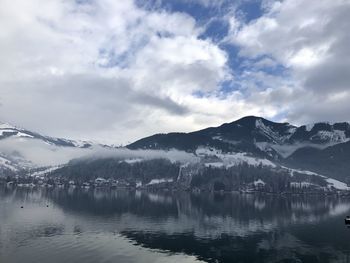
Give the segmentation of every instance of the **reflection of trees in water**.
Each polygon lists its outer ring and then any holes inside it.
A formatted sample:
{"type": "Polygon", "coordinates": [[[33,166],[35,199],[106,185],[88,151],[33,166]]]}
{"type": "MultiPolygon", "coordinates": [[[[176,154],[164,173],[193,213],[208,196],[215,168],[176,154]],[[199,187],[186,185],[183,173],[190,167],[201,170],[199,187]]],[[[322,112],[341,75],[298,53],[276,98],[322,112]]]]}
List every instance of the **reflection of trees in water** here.
{"type": "Polygon", "coordinates": [[[48,197],[56,203],[61,206],[62,209],[71,211],[77,213],[85,213],[97,216],[101,215],[106,216],[119,216],[125,213],[130,213],[141,216],[159,218],[166,216],[177,216],[177,210],[176,203],[171,200],[173,198],[160,195],[140,193],[135,191],[129,191],[125,190],[117,191],[102,190],[86,191],[75,191],[69,194],[65,190],[55,191],[48,192],[48,197]]]}
{"type": "MultiPolygon", "coordinates": [[[[231,195],[205,194],[196,195],[185,193],[176,194],[123,191],[111,193],[107,192],[91,193],[85,195],[87,205],[83,208],[84,213],[94,211],[95,215],[115,213],[120,216],[121,234],[139,245],[149,248],[189,254],[209,262],[284,262],[330,262],[334,259],[341,261],[346,260],[344,241],[337,245],[335,239],[330,242],[336,246],[325,246],[329,238],[328,231],[336,231],[327,228],[333,228],[333,224],[339,223],[339,215],[330,225],[332,218],[349,210],[349,206],[345,200],[316,196],[283,198],[274,196],[258,195],[245,195],[235,194],[231,195]],[[317,228],[313,225],[317,221],[317,228]]],[[[67,195],[63,193],[57,193],[51,197],[68,209],[75,210],[79,205],[80,194],[67,195]]],[[[342,228],[336,236],[346,239],[342,228]]]]}
{"type": "Polygon", "coordinates": [[[58,204],[63,209],[77,214],[84,213],[94,216],[120,216],[127,213],[138,216],[141,221],[144,216],[159,220],[171,217],[176,220],[180,217],[199,222],[218,224],[216,223],[234,222],[240,226],[249,225],[255,225],[260,228],[271,225],[287,225],[291,223],[316,222],[334,216],[345,213],[350,210],[350,204],[346,199],[318,196],[297,196],[285,197],[270,195],[214,194],[210,193],[202,194],[192,194],[185,192],[172,193],[123,190],[108,190],[98,189],[87,191],[76,190],[68,191],[63,189],[37,190],[18,189],[13,191],[0,191],[0,197],[35,202],[41,202],[47,198],[58,204]]]}
{"type": "Polygon", "coordinates": [[[41,189],[21,188],[11,188],[1,187],[0,185],[0,197],[2,200],[6,200],[10,202],[15,201],[25,202],[28,201],[32,203],[40,203],[44,200],[42,198],[43,196],[43,191],[45,191],[45,189],[41,189]]]}
{"type": "Polygon", "coordinates": [[[269,195],[211,194],[192,194],[184,192],[175,193],[120,190],[116,191],[99,190],[89,191],[75,191],[69,192],[58,189],[42,193],[59,205],[62,209],[77,213],[85,213],[95,216],[122,216],[126,214],[136,215],[133,220],[142,222],[144,217],[157,221],[167,220],[171,218],[180,224],[174,228],[181,232],[181,226],[184,221],[187,230],[189,226],[198,231],[205,229],[210,234],[226,232],[242,235],[256,231],[268,231],[275,227],[295,223],[307,223],[318,222],[337,215],[345,213],[350,210],[350,203],[345,200],[337,198],[317,196],[301,196],[284,197],[269,195]]]}
{"type": "MultiPolygon", "coordinates": [[[[49,191],[17,192],[13,198],[31,198],[35,200],[49,198],[61,208],[80,219],[82,224],[86,223],[86,215],[98,222],[105,222],[106,217],[111,217],[110,229],[118,229],[122,235],[144,247],[194,255],[209,262],[282,262],[332,262],[332,258],[340,262],[346,262],[350,233],[343,225],[343,217],[350,209],[350,203],[345,199],[317,196],[295,197],[284,197],[269,195],[213,194],[168,193],[136,191],[106,191],[102,190],[88,191],[69,191],[55,189],[49,191]]],[[[60,234],[59,230],[46,229],[48,234],[60,234]]],[[[73,232],[79,235],[82,231],[82,227],[75,227],[73,232]]],[[[95,228],[103,228],[98,223],[95,228]]]]}
{"type": "MultiPolygon", "coordinates": [[[[291,233],[284,230],[279,229],[265,233],[256,233],[247,237],[235,236],[223,234],[211,239],[197,237],[192,233],[183,233],[175,235],[169,235],[165,233],[142,231],[123,231],[121,234],[143,247],[178,253],[183,253],[196,256],[200,259],[209,262],[240,262],[244,263],[265,262],[350,262],[350,252],[346,250],[348,247],[347,243],[343,241],[343,246],[339,248],[336,246],[314,243],[308,243],[291,233]]],[[[321,234],[320,232],[313,237],[316,238],[321,234]]]]}
{"type": "Polygon", "coordinates": [[[230,195],[206,194],[195,195],[186,193],[163,193],[132,191],[95,191],[81,192],[75,191],[70,194],[64,191],[55,191],[49,192],[49,197],[63,208],[75,213],[87,213],[93,216],[118,216],[121,222],[125,220],[124,224],[132,223],[134,228],[164,231],[171,234],[177,232],[184,232],[190,229],[199,237],[215,237],[223,233],[242,236],[261,231],[267,232],[280,227],[292,224],[312,223],[319,222],[333,216],[349,211],[350,205],[345,200],[317,196],[284,198],[270,195],[246,195],[234,194],[230,195]],[[159,221],[163,224],[153,224],[159,221]]]}
{"type": "Polygon", "coordinates": [[[186,192],[174,193],[120,190],[114,191],[105,190],[83,191],[76,191],[69,192],[57,189],[45,192],[43,194],[66,209],[96,214],[102,214],[121,213],[125,212],[144,215],[155,213],[158,215],[173,215],[184,214],[188,216],[196,216],[200,215],[207,216],[228,216],[245,220],[257,218],[267,219],[276,217],[281,218],[285,217],[297,219],[306,215],[311,215],[316,218],[327,216],[334,213],[343,213],[350,210],[350,204],[344,200],[337,198],[319,196],[289,197],[283,197],[272,195],[211,194],[190,194],[186,192]]]}

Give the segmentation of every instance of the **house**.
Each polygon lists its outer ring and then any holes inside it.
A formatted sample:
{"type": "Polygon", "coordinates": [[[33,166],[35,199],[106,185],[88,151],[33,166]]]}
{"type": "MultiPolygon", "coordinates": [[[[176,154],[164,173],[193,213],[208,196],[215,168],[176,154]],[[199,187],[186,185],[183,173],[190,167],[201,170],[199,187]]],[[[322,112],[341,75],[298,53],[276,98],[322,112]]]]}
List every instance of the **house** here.
{"type": "Polygon", "coordinates": [[[75,188],[76,187],[75,183],[76,182],[72,180],[68,182],[70,188],[75,188]]]}
{"type": "Polygon", "coordinates": [[[95,186],[99,187],[104,186],[107,182],[107,180],[103,178],[99,177],[100,178],[96,178],[94,182],[95,184],[95,186]]]}
{"type": "Polygon", "coordinates": [[[253,184],[256,189],[263,189],[265,186],[266,185],[265,182],[260,179],[259,179],[255,181],[254,180],[253,184]]]}
{"type": "Polygon", "coordinates": [[[82,188],[87,189],[91,188],[90,187],[90,183],[88,182],[84,182],[82,186],[82,188]]]}

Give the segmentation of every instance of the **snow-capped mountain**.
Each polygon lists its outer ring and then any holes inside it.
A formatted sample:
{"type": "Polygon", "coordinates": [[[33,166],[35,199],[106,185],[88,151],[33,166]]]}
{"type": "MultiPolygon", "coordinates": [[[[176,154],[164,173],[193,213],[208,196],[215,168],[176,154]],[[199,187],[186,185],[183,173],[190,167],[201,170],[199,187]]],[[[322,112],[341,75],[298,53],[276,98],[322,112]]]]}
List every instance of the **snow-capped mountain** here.
{"type": "Polygon", "coordinates": [[[298,128],[291,137],[290,140],[291,143],[296,142],[305,142],[305,141],[317,144],[332,144],[343,143],[349,141],[350,137],[350,124],[346,122],[332,124],[325,122],[322,123],[317,123],[309,125],[304,125],[298,128]]]}
{"type": "MultiPolygon", "coordinates": [[[[167,151],[173,149],[186,152],[193,157],[198,159],[203,167],[217,167],[228,168],[246,164],[256,167],[262,166],[272,170],[282,169],[285,173],[289,169],[300,170],[321,175],[327,177],[334,178],[344,182],[350,182],[350,129],[349,123],[318,123],[311,125],[295,126],[288,123],[279,123],[270,121],[260,117],[248,116],[233,122],[189,133],[180,133],[158,134],[141,139],[127,146],[128,149],[118,149],[121,150],[160,150],[167,151]]],[[[54,138],[46,136],[7,124],[0,123],[0,175],[34,167],[56,167],[63,164],[67,164],[70,160],[82,157],[92,153],[94,148],[102,145],[71,140],[54,138]]],[[[105,156],[116,156],[114,152],[105,156]]],[[[148,155],[150,151],[145,151],[148,155]]],[[[119,152],[119,156],[124,154],[119,152]]]]}
{"type": "Polygon", "coordinates": [[[7,123],[1,123],[0,121],[0,140],[9,139],[9,138],[16,139],[16,138],[21,139],[35,139],[40,140],[50,145],[63,146],[71,147],[86,148],[90,147],[92,144],[88,142],[82,141],[78,141],[52,137],[40,135],[40,134],[33,132],[17,127],[14,126],[7,123]]]}
{"type": "Polygon", "coordinates": [[[340,147],[347,144],[350,139],[350,124],[345,122],[331,124],[326,122],[300,126],[295,126],[288,123],[279,123],[270,121],[260,117],[248,116],[233,122],[189,133],[180,133],[158,134],[139,140],[127,146],[131,149],[161,149],[166,150],[173,149],[177,149],[195,153],[197,149],[205,147],[209,149],[219,150],[223,153],[229,155],[233,153],[243,153],[247,156],[251,156],[272,161],[278,164],[290,165],[295,168],[302,167],[305,169],[318,167],[317,171],[321,173],[325,172],[328,176],[333,175],[338,178],[344,179],[347,175],[345,172],[350,166],[350,147],[340,147]],[[313,155],[322,157],[322,163],[317,165],[317,158],[305,158],[306,151],[313,155]],[[326,169],[330,162],[332,162],[332,169],[326,169]],[[344,158],[349,159],[344,165],[344,158]]]}
{"type": "Polygon", "coordinates": [[[299,127],[286,123],[278,123],[270,121],[260,117],[248,116],[233,122],[224,124],[220,126],[205,129],[189,133],[180,133],[158,134],[139,140],[129,145],[128,148],[161,149],[168,148],[184,149],[190,151],[197,149],[200,146],[214,146],[222,150],[246,147],[250,146],[251,150],[255,150],[255,153],[261,150],[264,152],[272,149],[279,153],[279,151],[283,152],[283,148],[278,146],[284,146],[293,150],[288,150],[289,154],[293,153],[296,149],[312,145],[319,148],[346,142],[350,139],[350,124],[345,122],[332,124],[326,123],[318,123],[311,125],[304,125],[299,127]]]}
{"type": "Polygon", "coordinates": [[[94,144],[88,142],[71,140],[46,136],[22,128],[16,127],[7,123],[0,123],[0,175],[4,175],[18,173],[25,169],[31,169],[39,167],[48,166],[65,163],[71,159],[82,155],[84,151],[86,151],[94,146],[94,144]]]}

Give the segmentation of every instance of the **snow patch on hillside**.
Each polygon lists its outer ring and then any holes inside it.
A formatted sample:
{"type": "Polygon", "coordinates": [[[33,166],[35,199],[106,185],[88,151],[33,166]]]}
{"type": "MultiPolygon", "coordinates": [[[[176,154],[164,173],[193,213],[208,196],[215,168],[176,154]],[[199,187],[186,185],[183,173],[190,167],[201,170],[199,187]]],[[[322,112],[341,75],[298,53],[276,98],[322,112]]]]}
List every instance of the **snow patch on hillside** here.
{"type": "Polygon", "coordinates": [[[23,137],[34,138],[34,136],[21,132],[17,132],[16,136],[19,137],[23,137]]]}
{"type": "Polygon", "coordinates": [[[0,167],[3,167],[12,171],[18,171],[18,168],[13,165],[11,161],[0,156],[0,167]]]}
{"type": "Polygon", "coordinates": [[[145,159],[139,158],[136,158],[132,159],[126,159],[122,161],[125,162],[129,164],[132,164],[141,162],[145,159]]]}
{"type": "Polygon", "coordinates": [[[43,170],[38,171],[30,173],[29,176],[35,177],[38,176],[44,176],[62,167],[63,166],[52,166],[54,167],[49,167],[43,170]]]}
{"type": "Polygon", "coordinates": [[[161,178],[159,179],[153,179],[146,185],[153,185],[162,183],[166,183],[173,182],[173,179],[171,178],[161,178]]]}
{"type": "Polygon", "coordinates": [[[329,185],[329,186],[333,186],[335,188],[339,190],[350,190],[350,187],[346,186],[348,185],[344,183],[337,180],[331,178],[327,178],[326,180],[329,185]]]}
{"type": "Polygon", "coordinates": [[[219,150],[214,148],[201,147],[196,150],[196,155],[202,158],[203,162],[205,162],[205,166],[223,167],[230,167],[239,165],[245,163],[249,165],[256,166],[262,165],[264,166],[277,167],[274,163],[266,159],[257,158],[252,156],[248,156],[247,153],[242,152],[234,153],[236,152],[230,153],[223,153],[219,150]],[[205,159],[209,157],[214,157],[219,160],[213,162],[212,161],[206,162],[205,159]]]}
{"type": "Polygon", "coordinates": [[[290,124],[284,124],[290,126],[287,132],[288,133],[283,134],[283,135],[278,132],[273,130],[271,126],[265,125],[262,119],[257,119],[255,123],[255,127],[264,135],[271,139],[274,143],[282,143],[288,140],[295,132],[297,128],[289,125],[290,124]]]}
{"type": "Polygon", "coordinates": [[[279,142],[281,138],[278,133],[274,132],[270,127],[265,125],[261,119],[257,119],[255,123],[255,127],[262,133],[266,136],[273,140],[275,142],[279,142]]]}
{"type": "Polygon", "coordinates": [[[308,132],[310,132],[313,128],[315,125],[314,123],[310,124],[305,125],[305,130],[308,132]]]}
{"type": "Polygon", "coordinates": [[[341,143],[346,142],[350,140],[350,138],[347,138],[345,134],[345,131],[338,130],[335,130],[331,131],[318,131],[317,134],[314,135],[310,137],[310,139],[311,141],[318,140],[327,142],[332,143],[341,143]]]}
{"type": "Polygon", "coordinates": [[[294,169],[282,166],[282,167],[286,169],[290,172],[291,176],[295,176],[294,175],[295,172],[308,175],[312,175],[320,177],[324,179],[328,184],[328,188],[334,187],[335,189],[340,190],[350,190],[350,187],[347,186],[347,184],[332,178],[327,177],[323,175],[321,175],[317,173],[305,170],[302,170],[294,169]]]}

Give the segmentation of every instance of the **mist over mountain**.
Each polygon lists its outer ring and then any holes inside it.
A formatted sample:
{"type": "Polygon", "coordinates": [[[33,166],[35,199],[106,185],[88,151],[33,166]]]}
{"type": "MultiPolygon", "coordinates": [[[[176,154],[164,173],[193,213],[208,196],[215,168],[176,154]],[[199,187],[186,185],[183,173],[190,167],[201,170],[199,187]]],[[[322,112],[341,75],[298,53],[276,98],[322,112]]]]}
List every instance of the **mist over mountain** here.
{"type": "MultiPolygon", "coordinates": [[[[47,166],[56,168],[55,174],[76,175],[82,174],[86,177],[92,178],[100,176],[115,176],[119,178],[120,170],[130,175],[143,168],[134,169],[133,165],[147,161],[164,159],[170,161],[168,169],[172,169],[171,174],[162,175],[152,163],[145,167],[149,170],[155,169],[152,173],[145,175],[148,181],[155,179],[170,178],[174,181],[186,180],[180,174],[181,167],[188,171],[183,173],[191,174],[191,181],[194,173],[206,174],[208,169],[214,168],[233,172],[255,174],[249,177],[251,181],[260,179],[270,173],[276,175],[271,179],[269,175],[265,180],[275,181],[288,175],[292,176],[296,173],[305,175],[301,180],[311,181],[321,177],[323,181],[329,178],[337,179],[341,182],[349,182],[349,175],[350,163],[348,159],[350,155],[350,123],[318,123],[310,125],[297,126],[287,123],[279,123],[270,121],[261,117],[247,116],[236,121],[188,133],[179,133],[157,134],[139,140],[126,146],[118,148],[94,143],[55,138],[42,135],[6,124],[0,124],[0,167],[3,174],[13,174],[20,171],[47,166]],[[257,172],[257,167],[264,167],[264,173],[257,172]],[[254,169],[238,168],[233,168],[248,165],[254,169]],[[174,163],[178,168],[175,173],[174,163]]],[[[213,175],[215,179],[220,175],[213,175]]]]}

